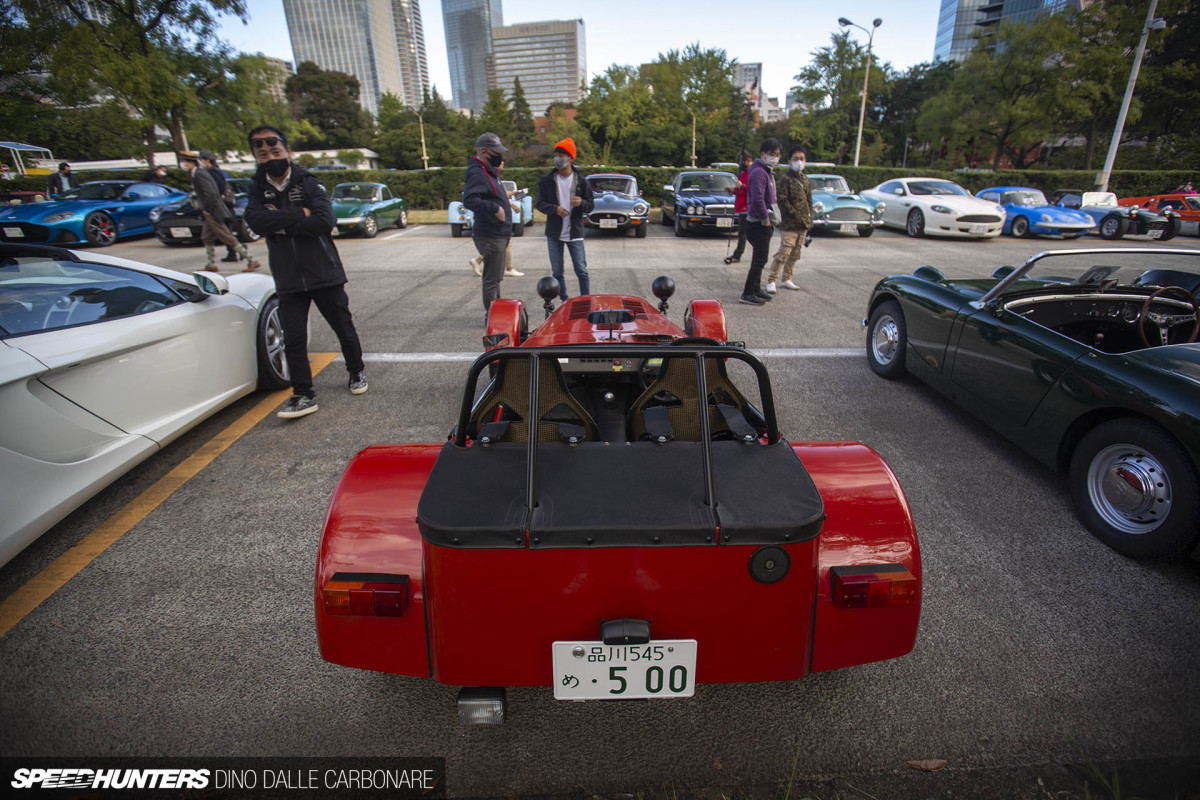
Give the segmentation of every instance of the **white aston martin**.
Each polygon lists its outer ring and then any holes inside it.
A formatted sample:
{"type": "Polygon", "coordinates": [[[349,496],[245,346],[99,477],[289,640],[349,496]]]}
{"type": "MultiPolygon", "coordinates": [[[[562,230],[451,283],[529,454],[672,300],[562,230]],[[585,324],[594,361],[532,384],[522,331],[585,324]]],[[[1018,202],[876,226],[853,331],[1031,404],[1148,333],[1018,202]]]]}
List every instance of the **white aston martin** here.
{"type": "Polygon", "coordinates": [[[0,244],[0,564],[4,563],[98,491],[212,413],[259,388],[283,388],[289,385],[274,284],[269,275],[200,273],[191,275],[90,251],[78,252],[58,248],[0,244]]]}
{"type": "Polygon", "coordinates": [[[919,177],[890,180],[859,194],[873,204],[881,202],[887,203],[882,219],[885,226],[905,230],[910,236],[919,237],[923,235],[976,238],[991,238],[1001,236],[1006,214],[1002,206],[973,196],[958,184],[944,179],[919,177]]]}

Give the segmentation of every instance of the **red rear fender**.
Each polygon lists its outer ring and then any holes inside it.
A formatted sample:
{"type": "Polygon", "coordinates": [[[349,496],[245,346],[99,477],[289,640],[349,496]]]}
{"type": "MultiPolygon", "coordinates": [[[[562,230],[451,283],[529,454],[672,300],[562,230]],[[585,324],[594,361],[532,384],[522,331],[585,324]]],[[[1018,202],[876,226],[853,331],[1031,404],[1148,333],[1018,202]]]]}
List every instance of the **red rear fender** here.
{"type": "Polygon", "coordinates": [[[425,599],[421,537],[416,525],[417,502],[439,452],[441,445],[378,445],[363,450],[350,462],[335,490],[325,522],[316,569],[315,594],[317,637],[323,659],[346,666],[428,678],[430,673],[425,622],[425,599]],[[325,614],[322,589],[339,574],[364,574],[408,575],[409,606],[400,617],[325,614]]]}
{"type": "Polygon", "coordinates": [[[916,533],[908,503],[890,468],[873,449],[858,443],[810,443],[792,445],[820,490],[827,517],[819,538],[816,624],[814,633],[812,672],[817,672],[907,655],[914,646],[919,621],[922,590],[921,559],[916,533]],[[916,593],[911,604],[887,607],[843,608],[834,604],[832,588],[832,567],[899,563],[916,578],[916,593]]]}
{"type": "Polygon", "coordinates": [[[712,299],[698,299],[691,302],[685,315],[685,332],[690,336],[711,338],[719,342],[727,342],[727,334],[726,323],[722,305],[719,301],[712,299]]]}

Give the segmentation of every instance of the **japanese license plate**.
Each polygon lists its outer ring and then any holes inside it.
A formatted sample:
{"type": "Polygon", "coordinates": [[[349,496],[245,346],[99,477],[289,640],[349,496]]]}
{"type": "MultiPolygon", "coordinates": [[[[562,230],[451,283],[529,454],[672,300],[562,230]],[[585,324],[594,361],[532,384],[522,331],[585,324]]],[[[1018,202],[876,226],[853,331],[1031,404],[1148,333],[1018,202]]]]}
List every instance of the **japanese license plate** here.
{"type": "Polygon", "coordinates": [[[840,225],[840,232],[845,233],[856,233],[858,225],[852,224],[846,224],[844,223],[840,225]]]}
{"type": "Polygon", "coordinates": [[[599,223],[599,227],[602,228],[614,229],[618,227],[617,220],[613,219],[601,219],[599,223]]]}
{"type": "Polygon", "coordinates": [[[973,235],[982,235],[987,233],[987,226],[984,224],[973,224],[969,226],[968,234],[973,235]]]}
{"type": "Polygon", "coordinates": [[[1163,234],[1163,229],[1151,229],[1146,232],[1148,236],[1153,239],[1159,239],[1163,234]]]}
{"type": "Polygon", "coordinates": [[[646,644],[630,645],[608,645],[595,641],[553,642],[554,697],[561,700],[632,699],[687,697],[694,695],[697,640],[657,640],[646,644]]]}
{"type": "Polygon", "coordinates": [[[186,227],[173,227],[169,229],[172,237],[177,238],[190,238],[192,235],[191,229],[186,227]]]}
{"type": "Polygon", "coordinates": [[[725,217],[721,217],[716,219],[716,226],[719,228],[731,228],[733,222],[732,218],[725,217]]]}
{"type": "Polygon", "coordinates": [[[11,227],[5,227],[3,230],[6,236],[14,238],[23,238],[23,231],[21,228],[11,227]]]}

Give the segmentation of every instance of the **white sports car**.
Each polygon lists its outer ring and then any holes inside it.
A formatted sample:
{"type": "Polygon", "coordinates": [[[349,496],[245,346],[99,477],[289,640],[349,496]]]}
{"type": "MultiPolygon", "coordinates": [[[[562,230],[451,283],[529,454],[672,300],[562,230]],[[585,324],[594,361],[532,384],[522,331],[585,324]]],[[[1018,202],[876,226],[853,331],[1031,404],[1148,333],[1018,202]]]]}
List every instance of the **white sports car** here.
{"type": "Polygon", "coordinates": [[[274,283],[268,275],[199,273],[191,275],[90,251],[78,252],[53,247],[0,244],[0,455],[0,565],[4,563],[102,488],[212,413],[259,388],[283,388],[289,385],[274,283]]]}
{"type": "Polygon", "coordinates": [[[860,192],[861,196],[873,203],[886,202],[883,219],[884,226],[903,229],[912,237],[928,235],[975,238],[991,238],[1001,236],[1007,211],[997,203],[978,199],[954,182],[937,178],[902,178],[887,181],[874,188],[860,192]]]}

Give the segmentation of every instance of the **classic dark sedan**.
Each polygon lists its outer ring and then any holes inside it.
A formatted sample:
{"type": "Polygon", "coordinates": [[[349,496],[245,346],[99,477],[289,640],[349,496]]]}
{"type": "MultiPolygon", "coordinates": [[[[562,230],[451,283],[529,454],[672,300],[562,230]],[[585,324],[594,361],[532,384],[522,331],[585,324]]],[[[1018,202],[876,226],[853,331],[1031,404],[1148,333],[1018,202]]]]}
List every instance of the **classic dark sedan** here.
{"type": "Polygon", "coordinates": [[[661,224],[674,225],[675,236],[684,236],[690,232],[703,230],[725,232],[735,232],[734,197],[736,177],[726,172],[705,170],[701,171],[687,171],[679,173],[670,184],[664,185],[661,197],[661,224]]]}
{"type": "Polygon", "coordinates": [[[93,181],[63,192],[53,201],[12,206],[0,209],[0,241],[18,243],[45,244],[66,244],[83,243],[99,246],[112,245],[120,238],[153,232],[150,214],[158,206],[186,198],[184,193],[159,184],[130,181],[93,181]]]}
{"type": "Polygon", "coordinates": [[[1129,207],[1121,206],[1116,195],[1111,192],[1097,192],[1072,189],[1060,189],[1053,193],[1050,202],[1065,208],[1078,210],[1088,215],[1098,227],[1091,229],[1105,239],[1114,240],[1129,234],[1147,236],[1153,239],[1165,241],[1175,237],[1181,229],[1182,220],[1176,212],[1168,209],[1162,213],[1134,206],[1129,207]]]}
{"type": "Polygon", "coordinates": [[[1097,537],[1132,558],[1169,557],[1189,552],[1200,558],[1200,400],[1200,322],[1196,294],[1200,286],[1200,253],[1185,250],[1104,248],[1037,254],[1016,269],[1004,266],[985,279],[950,279],[934,267],[922,266],[911,275],[888,276],[873,289],[868,310],[866,348],[871,369],[887,379],[912,373],[967,409],[1048,466],[1067,473],[1070,491],[1082,520],[1097,537]]]}
{"type": "MultiPolygon", "coordinates": [[[[190,197],[158,207],[149,214],[154,226],[154,231],[160,242],[167,245],[195,245],[201,243],[202,216],[190,197]]],[[[243,243],[255,242],[262,237],[247,226],[243,220],[251,179],[233,178],[227,180],[235,193],[234,219],[228,226],[230,230],[243,243]]]]}
{"type": "Polygon", "coordinates": [[[584,225],[591,228],[625,231],[633,229],[637,238],[645,238],[648,223],[649,203],[640,195],[636,179],[629,174],[590,174],[586,179],[594,195],[594,209],[583,217],[584,225]]]}

